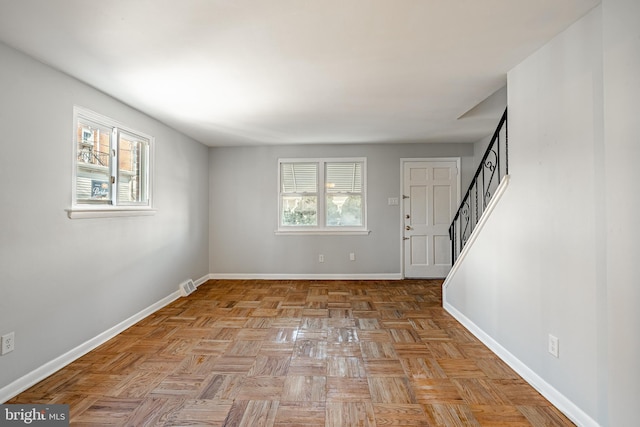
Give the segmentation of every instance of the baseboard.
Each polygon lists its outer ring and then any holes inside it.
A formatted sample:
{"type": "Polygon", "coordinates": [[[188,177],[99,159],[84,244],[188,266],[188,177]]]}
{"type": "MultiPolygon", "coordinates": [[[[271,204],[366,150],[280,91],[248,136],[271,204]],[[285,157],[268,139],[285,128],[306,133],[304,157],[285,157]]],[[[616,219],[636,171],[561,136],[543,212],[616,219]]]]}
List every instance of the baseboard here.
{"type": "Polygon", "coordinates": [[[256,274],[234,273],[213,273],[208,276],[211,280],[221,279],[232,280],[402,280],[402,273],[357,274],[256,274]]]}
{"type": "MultiPolygon", "coordinates": [[[[136,323],[181,297],[180,291],[176,291],[118,324],[54,359],[48,362],[0,389],[0,403],[3,403],[46,378],[114,337],[136,323]]],[[[197,286],[207,281],[209,277],[206,275],[194,282],[197,286]]]]}
{"type": "Polygon", "coordinates": [[[210,275],[208,274],[194,281],[195,286],[198,287],[202,284],[206,282],[208,280],[210,280],[210,275]]]}
{"type": "Polygon", "coordinates": [[[538,375],[525,364],[502,346],[473,322],[458,310],[446,301],[446,290],[443,286],[443,307],[448,312],[501,359],[515,371],[526,381],[578,426],[585,427],[600,427],[599,424],[561,393],[538,375]]]}

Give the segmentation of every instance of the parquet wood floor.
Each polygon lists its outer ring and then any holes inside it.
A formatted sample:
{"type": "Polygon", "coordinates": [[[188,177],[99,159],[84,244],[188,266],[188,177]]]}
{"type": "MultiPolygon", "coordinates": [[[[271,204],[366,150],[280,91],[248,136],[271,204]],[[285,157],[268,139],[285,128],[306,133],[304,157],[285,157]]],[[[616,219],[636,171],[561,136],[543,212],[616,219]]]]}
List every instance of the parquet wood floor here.
{"type": "Polygon", "coordinates": [[[206,425],[230,426],[574,426],[571,422],[441,308],[441,281],[296,281],[214,280],[201,285],[196,292],[165,307],[13,399],[9,403],[70,403],[71,425],[166,426],[206,425]]]}

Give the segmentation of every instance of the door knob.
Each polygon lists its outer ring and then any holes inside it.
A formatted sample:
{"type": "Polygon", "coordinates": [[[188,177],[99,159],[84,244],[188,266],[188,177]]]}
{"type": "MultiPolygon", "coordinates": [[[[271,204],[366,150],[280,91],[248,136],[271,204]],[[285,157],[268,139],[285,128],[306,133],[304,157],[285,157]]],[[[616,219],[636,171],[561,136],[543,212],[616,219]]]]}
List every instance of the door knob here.
{"type": "Polygon", "coordinates": [[[409,231],[410,230],[412,229],[408,224],[405,228],[405,230],[409,231]]]}

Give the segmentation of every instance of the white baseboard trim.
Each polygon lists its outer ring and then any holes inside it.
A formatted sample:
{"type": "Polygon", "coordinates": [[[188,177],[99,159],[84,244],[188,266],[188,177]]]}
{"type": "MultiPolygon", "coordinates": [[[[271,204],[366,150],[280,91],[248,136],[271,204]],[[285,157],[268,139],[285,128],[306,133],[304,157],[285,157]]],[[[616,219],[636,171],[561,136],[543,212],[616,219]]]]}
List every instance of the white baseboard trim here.
{"type": "Polygon", "coordinates": [[[213,273],[209,275],[209,279],[214,280],[218,279],[235,280],[400,280],[403,278],[401,273],[358,274],[255,274],[233,273],[213,273]]]}
{"type": "Polygon", "coordinates": [[[448,312],[501,359],[515,371],[526,381],[578,426],[585,427],[600,427],[598,423],[577,406],[565,396],[542,378],[485,332],[472,321],[449,303],[446,300],[445,288],[443,286],[443,307],[448,312]]]}
{"type": "Polygon", "coordinates": [[[198,287],[202,284],[209,280],[210,280],[209,274],[206,275],[194,281],[195,286],[198,287]]]}
{"type": "Polygon", "coordinates": [[[496,190],[489,203],[482,214],[480,219],[476,225],[459,255],[447,276],[443,285],[443,291],[448,286],[450,278],[454,276],[463,261],[467,255],[488,219],[506,190],[510,180],[510,175],[505,175],[496,190]]]}
{"type": "MultiPolygon", "coordinates": [[[[114,337],[136,323],[181,297],[180,291],[176,291],[109,329],[92,338],[58,357],[48,362],[0,389],[0,403],[3,403],[46,378],[114,337]]],[[[209,276],[205,276],[194,282],[196,286],[207,281],[209,276]]]]}

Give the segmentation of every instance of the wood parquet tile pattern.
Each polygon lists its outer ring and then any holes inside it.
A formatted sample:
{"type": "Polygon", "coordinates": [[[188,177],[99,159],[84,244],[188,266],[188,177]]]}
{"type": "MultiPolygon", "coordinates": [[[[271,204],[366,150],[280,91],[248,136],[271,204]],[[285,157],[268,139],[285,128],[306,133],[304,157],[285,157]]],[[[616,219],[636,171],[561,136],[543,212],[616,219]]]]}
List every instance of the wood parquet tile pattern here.
{"type": "Polygon", "coordinates": [[[426,426],[574,426],[571,422],[442,309],[440,280],[384,281],[293,281],[213,280],[201,285],[195,293],[172,303],[8,402],[13,403],[70,403],[71,425],[166,426],[426,426]]]}

